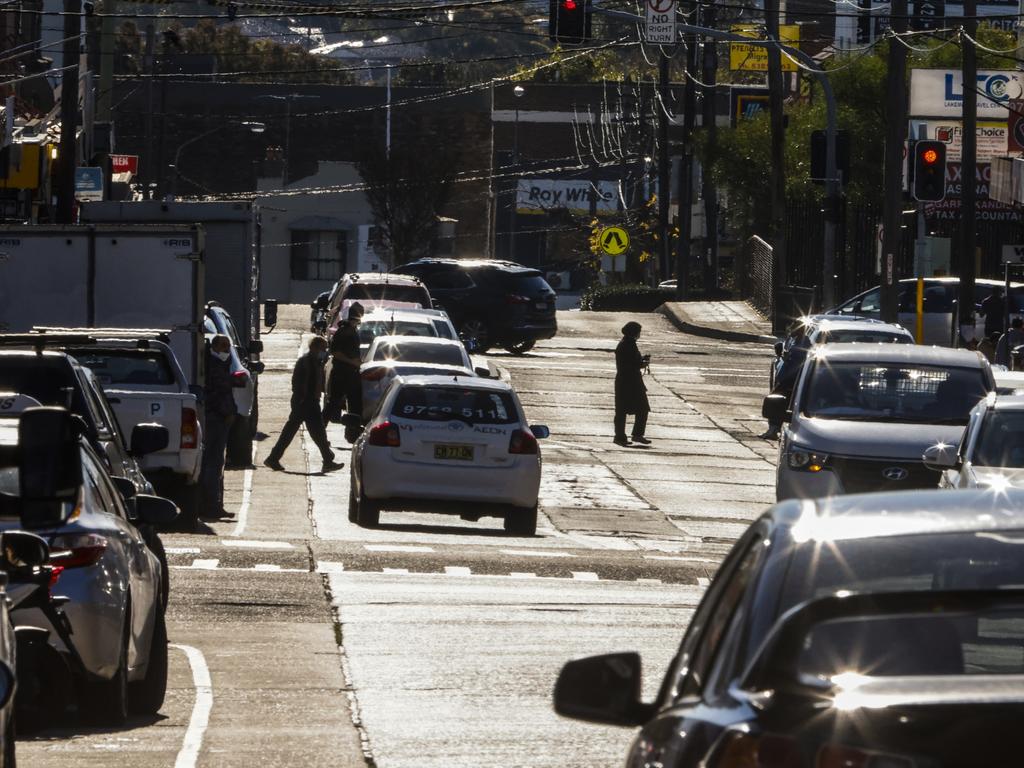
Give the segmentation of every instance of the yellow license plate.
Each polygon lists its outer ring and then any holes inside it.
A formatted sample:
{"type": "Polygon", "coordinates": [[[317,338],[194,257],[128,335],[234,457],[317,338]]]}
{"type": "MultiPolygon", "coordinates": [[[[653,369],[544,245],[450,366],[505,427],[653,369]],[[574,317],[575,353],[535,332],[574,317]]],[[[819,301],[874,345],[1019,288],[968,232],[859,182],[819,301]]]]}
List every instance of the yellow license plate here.
{"type": "Polygon", "coordinates": [[[457,460],[472,461],[474,456],[474,451],[473,446],[448,444],[435,445],[434,454],[435,459],[448,460],[457,460]]]}

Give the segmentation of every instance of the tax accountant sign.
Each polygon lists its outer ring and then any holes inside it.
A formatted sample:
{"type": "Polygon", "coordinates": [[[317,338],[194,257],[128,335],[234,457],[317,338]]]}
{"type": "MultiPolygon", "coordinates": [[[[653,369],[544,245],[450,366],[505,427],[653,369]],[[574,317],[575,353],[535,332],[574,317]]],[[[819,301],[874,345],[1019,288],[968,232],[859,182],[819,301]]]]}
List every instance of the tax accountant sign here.
{"type": "MultiPolygon", "coordinates": [[[[954,70],[914,69],[911,73],[910,117],[960,117],[962,113],[964,93],[962,72],[954,70]]],[[[1017,99],[1024,95],[1024,73],[1011,71],[999,71],[985,70],[978,72],[975,87],[977,98],[977,114],[980,119],[993,120],[1005,120],[1008,115],[1007,105],[1010,99],[1017,99]]]]}

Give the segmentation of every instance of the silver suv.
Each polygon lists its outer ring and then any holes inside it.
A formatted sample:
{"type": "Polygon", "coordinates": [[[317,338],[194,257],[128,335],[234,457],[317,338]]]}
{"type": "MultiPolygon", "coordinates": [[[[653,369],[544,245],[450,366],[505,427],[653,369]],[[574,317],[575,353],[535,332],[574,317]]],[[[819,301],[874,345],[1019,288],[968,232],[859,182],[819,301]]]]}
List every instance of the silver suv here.
{"type": "Polygon", "coordinates": [[[762,411],[769,420],[788,422],[780,438],[777,483],[777,499],[822,497],[848,493],[935,488],[939,477],[922,463],[923,452],[935,443],[959,444],[970,410],[996,386],[986,358],[975,352],[906,345],[827,344],[811,351],[797,385],[790,412],[783,395],[768,395],[762,411]]]}

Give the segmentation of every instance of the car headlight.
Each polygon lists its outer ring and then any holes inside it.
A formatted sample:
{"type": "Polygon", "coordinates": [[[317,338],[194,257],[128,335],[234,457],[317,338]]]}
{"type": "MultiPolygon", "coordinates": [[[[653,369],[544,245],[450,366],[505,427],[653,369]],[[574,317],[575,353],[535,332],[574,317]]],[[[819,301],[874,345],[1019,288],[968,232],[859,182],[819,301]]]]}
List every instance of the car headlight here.
{"type": "Polygon", "coordinates": [[[787,452],[786,457],[788,465],[791,469],[812,472],[819,472],[823,470],[827,467],[828,455],[813,452],[807,449],[797,446],[793,446],[787,452]]]}

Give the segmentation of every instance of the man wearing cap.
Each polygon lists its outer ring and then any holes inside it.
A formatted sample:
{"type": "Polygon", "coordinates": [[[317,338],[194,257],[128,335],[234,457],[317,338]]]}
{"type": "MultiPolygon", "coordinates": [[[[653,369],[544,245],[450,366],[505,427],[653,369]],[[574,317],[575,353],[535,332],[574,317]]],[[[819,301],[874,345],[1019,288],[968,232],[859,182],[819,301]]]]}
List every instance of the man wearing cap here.
{"type": "MultiPolygon", "coordinates": [[[[349,306],[346,318],[339,326],[330,343],[330,352],[332,364],[327,390],[327,397],[323,413],[324,423],[341,421],[342,408],[362,418],[362,387],[359,371],[361,363],[360,346],[358,331],[365,310],[360,303],[354,302],[349,306]]],[[[352,442],[358,435],[358,430],[346,428],[346,439],[352,442]]]]}

